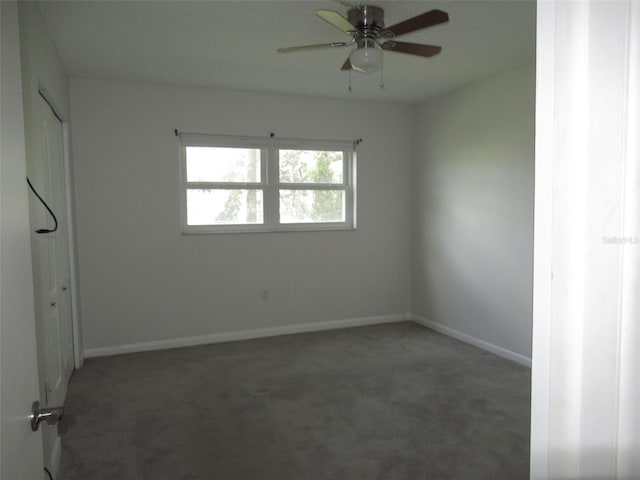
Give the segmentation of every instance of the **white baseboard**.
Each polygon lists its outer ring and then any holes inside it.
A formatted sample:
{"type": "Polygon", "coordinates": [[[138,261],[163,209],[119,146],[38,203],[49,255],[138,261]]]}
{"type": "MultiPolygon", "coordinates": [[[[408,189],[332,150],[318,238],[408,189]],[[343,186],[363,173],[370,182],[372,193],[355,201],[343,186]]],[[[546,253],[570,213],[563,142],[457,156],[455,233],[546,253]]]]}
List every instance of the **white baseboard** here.
{"type": "Polygon", "coordinates": [[[401,313],[401,314],[366,317],[291,325],[267,328],[204,335],[104,347],[85,349],[84,358],[108,356],[122,354],[193,346],[292,334],[363,326],[404,321],[412,321],[443,334],[529,367],[531,367],[531,358],[522,355],[451,328],[414,315],[410,313],[401,313]]]}
{"type": "Polygon", "coordinates": [[[357,318],[300,324],[241,331],[220,333],[155,341],[85,349],[83,358],[99,357],[130,353],[195,346],[200,345],[251,339],[284,335],[363,326],[403,321],[407,319],[405,314],[399,314],[357,318]]]}
{"type": "Polygon", "coordinates": [[[412,315],[410,319],[419,324],[438,332],[495,354],[501,357],[511,360],[528,367],[531,368],[532,362],[531,358],[522,355],[493,344],[451,328],[418,316],[412,315]]]}

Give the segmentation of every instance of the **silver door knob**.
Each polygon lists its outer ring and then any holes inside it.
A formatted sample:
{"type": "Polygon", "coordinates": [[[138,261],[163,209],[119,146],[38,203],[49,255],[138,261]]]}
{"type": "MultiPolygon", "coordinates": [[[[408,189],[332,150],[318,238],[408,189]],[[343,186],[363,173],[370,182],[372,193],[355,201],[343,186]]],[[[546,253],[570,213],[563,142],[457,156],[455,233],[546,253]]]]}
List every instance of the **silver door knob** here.
{"type": "Polygon", "coordinates": [[[32,413],[30,416],[32,430],[37,431],[41,422],[45,421],[49,426],[53,426],[59,422],[63,417],[64,411],[63,407],[41,408],[38,400],[32,403],[32,413]]]}

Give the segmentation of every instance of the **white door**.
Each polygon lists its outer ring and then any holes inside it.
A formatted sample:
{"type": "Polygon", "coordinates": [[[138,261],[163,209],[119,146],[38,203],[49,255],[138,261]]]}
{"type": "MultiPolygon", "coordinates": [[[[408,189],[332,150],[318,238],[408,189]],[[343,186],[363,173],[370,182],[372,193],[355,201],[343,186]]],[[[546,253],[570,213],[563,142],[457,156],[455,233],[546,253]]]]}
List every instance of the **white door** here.
{"type": "MultiPolygon", "coordinates": [[[[37,344],[40,385],[40,402],[45,407],[64,406],[69,381],[74,367],[73,338],[69,281],[69,254],[67,238],[68,229],[66,212],[67,202],[65,182],[63,128],[62,124],[44,98],[37,97],[38,131],[33,134],[38,135],[33,144],[34,152],[27,162],[27,172],[30,182],[29,207],[37,344]]],[[[57,428],[44,428],[43,437],[45,466],[55,473],[61,453],[61,444],[57,428]]]]}
{"type": "Polygon", "coordinates": [[[69,282],[69,261],[67,235],[66,196],[62,124],[49,105],[42,97],[38,97],[39,131],[39,150],[28,165],[28,175],[33,189],[30,193],[31,242],[32,248],[37,334],[41,373],[42,404],[49,406],[62,405],[66,397],[67,385],[74,368],[73,345],[69,282]]]}
{"type": "Polygon", "coordinates": [[[23,112],[20,74],[17,6],[15,2],[0,1],[1,42],[0,65],[0,284],[0,407],[1,414],[0,433],[0,479],[5,480],[30,480],[44,478],[42,442],[42,434],[31,432],[29,416],[32,402],[38,399],[38,384],[30,243],[27,199],[23,112]]]}

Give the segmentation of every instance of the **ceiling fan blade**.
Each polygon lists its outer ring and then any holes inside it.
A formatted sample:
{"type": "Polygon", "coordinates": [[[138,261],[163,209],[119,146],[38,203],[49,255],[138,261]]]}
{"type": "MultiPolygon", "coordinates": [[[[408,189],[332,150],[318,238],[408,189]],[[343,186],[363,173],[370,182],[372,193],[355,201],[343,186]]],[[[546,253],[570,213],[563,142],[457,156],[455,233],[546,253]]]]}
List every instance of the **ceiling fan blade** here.
{"type": "Polygon", "coordinates": [[[384,32],[391,32],[394,36],[398,36],[435,25],[448,22],[449,21],[449,17],[447,13],[443,11],[435,9],[396,24],[385,29],[384,32]]]}
{"type": "Polygon", "coordinates": [[[353,69],[352,68],[352,66],[350,62],[350,58],[347,58],[347,59],[344,63],[341,68],[342,71],[349,70],[353,69]]]}
{"type": "Polygon", "coordinates": [[[441,51],[442,47],[430,45],[395,41],[387,41],[380,45],[382,49],[391,51],[404,53],[426,57],[430,57],[436,55],[441,51]]]}
{"type": "Polygon", "coordinates": [[[324,10],[316,10],[315,14],[326,21],[347,34],[351,34],[357,32],[357,28],[350,23],[346,18],[339,13],[331,10],[324,10]]]}
{"type": "Polygon", "coordinates": [[[332,43],[317,44],[298,46],[279,48],[277,50],[278,53],[286,53],[316,49],[329,48],[337,47],[341,47],[345,46],[349,44],[348,42],[330,42],[332,43]]]}

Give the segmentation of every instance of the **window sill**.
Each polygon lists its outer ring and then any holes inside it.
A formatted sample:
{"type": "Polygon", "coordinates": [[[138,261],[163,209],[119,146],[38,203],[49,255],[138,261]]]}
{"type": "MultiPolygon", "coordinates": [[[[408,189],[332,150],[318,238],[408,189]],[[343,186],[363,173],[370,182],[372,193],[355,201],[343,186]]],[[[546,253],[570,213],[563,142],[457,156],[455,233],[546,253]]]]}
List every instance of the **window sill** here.
{"type": "Polygon", "coordinates": [[[302,232],[340,231],[352,231],[356,230],[356,226],[342,224],[329,223],[325,224],[294,224],[280,225],[277,227],[270,227],[262,225],[258,226],[238,225],[211,228],[210,226],[196,227],[186,227],[182,229],[182,235],[208,235],[227,234],[250,233],[279,233],[302,232]]]}

